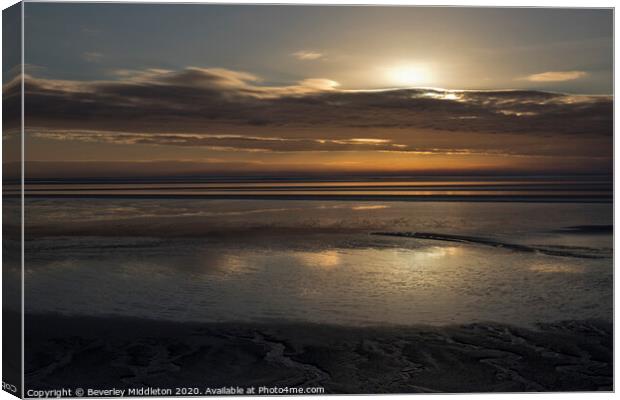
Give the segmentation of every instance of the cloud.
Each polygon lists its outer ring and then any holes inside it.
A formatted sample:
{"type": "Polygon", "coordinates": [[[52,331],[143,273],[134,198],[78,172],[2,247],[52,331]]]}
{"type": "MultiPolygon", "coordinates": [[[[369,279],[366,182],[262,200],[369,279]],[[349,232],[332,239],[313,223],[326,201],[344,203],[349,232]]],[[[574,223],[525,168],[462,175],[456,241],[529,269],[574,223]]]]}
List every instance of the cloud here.
{"type": "MultiPolygon", "coordinates": [[[[550,143],[560,141],[567,144],[562,151],[576,153],[595,152],[612,139],[613,127],[613,100],[611,96],[586,96],[523,90],[457,91],[423,88],[363,91],[340,90],[337,82],[321,78],[305,80],[287,85],[269,85],[255,74],[219,68],[192,68],[178,70],[151,69],[117,71],[115,80],[82,81],[43,79],[28,75],[25,80],[27,129],[37,135],[51,139],[144,144],[162,146],[198,146],[213,149],[235,149],[239,151],[323,151],[461,152],[539,154],[557,153],[559,147],[550,143]],[[505,137],[489,137],[498,134],[510,135],[512,142],[507,142],[505,137]]],[[[18,106],[20,83],[11,81],[3,86],[7,107],[18,106]]]]}
{"type": "Polygon", "coordinates": [[[372,138],[351,138],[347,139],[317,138],[288,138],[271,136],[263,137],[244,135],[228,135],[165,133],[154,134],[148,133],[117,132],[105,131],[51,130],[39,129],[29,132],[36,137],[54,140],[91,142],[101,142],[115,144],[142,144],[160,146],[195,147],[202,147],[214,150],[227,151],[266,152],[327,152],[372,151],[393,152],[417,154],[498,154],[498,151],[480,151],[464,148],[451,148],[417,147],[395,143],[388,139],[372,138]]]}
{"type": "Polygon", "coordinates": [[[37,137],[58,140],[77,140],[87,142],[104,142],[118,144],[139,144],[202,147],[225,150],[290,152],[295,151],[324,151],[403,150],[403,145],[393,144],[390,140],[374,138],[333,139],[327,138],[288,138],[271,136],[263,137],[244,135],[233,135],[225,134],[219,135],[203,134],[161,133],[155,135],[147,133],[65,130],[37,130],[31,133],[37,137]]]}
{"type": "Polygon", "coordinates": [[[90,35],[97,35],[101,33],[102,33],[101,29],[92,26],[88,26],[84,25],[80,27],[80,31],[85,34],[90,35]]]}
{"type": "MultiPolygon", "coordinates": [[[[219,68],[204,68],[190,67],[180,71],[174,71],[162,69],[132,70],[122,70],[116,71],[116,75],[122,78],[122,82],[143,86],[147,85],[158,88],[177,88],[186,90],[193,89],[203,95],[208,95],[212,94],[233,97],[245,96],[259,98],[269,98],[285,96],[305,95],[317,92],[332,90],[339,86],[338,82],[327,79],[306,79],[291,85],[281,86],[273,86],[261,85],[262,81],[260,77],[250,73],[219,68]]],[[[90,90],[92,86],[85,86],[85,90],[90,90]]],[[[101,86],[105,82],[94,83],[101,86]]],[[[114,85],[114,81],[107,84],[114,85]]]]}
{"type": "Polygon", "coordinates": [[[320,59],[324,57],[324,54],[320,53],[321,52],[311,51],[302,50],[292,54],[293,56],[299,60],[315,60],[320,59]]]}
{"type": "Polygon", "coordinates": [[[98,62],[103,58],[103,54],[96,52],[84,52],[82,55],[82,59],[88,62],[98,62]]]}
{"type": "Polygon", "coordinates": [[[556,82],[576,80],[588,76],[588,73],[584,71],[551,71],[530,75],[523,79],[533,82],[556,82]]]}

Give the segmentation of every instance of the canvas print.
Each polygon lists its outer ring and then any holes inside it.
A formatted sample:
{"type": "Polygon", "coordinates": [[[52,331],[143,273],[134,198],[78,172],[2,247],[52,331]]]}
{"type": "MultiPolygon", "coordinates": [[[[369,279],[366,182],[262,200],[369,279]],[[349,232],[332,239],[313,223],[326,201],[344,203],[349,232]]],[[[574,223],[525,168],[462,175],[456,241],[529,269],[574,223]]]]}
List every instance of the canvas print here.
{"type": "Polygon", "coordinates": [[[3,311],[3,390],[23,397],[73,397],[245,395],[613,391],[613,9],[376,6],[78,3],[24,2],[4,10],[3,121],[3,311]]]}

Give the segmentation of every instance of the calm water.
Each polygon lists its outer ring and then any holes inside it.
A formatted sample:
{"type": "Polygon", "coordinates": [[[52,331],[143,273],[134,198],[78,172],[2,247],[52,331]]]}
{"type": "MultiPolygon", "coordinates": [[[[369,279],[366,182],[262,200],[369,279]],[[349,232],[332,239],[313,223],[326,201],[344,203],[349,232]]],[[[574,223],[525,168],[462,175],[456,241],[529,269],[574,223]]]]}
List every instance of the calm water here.
{"type": "MultiPolygon", "coordinates": [[[[26,195],[32,198],[53,196],[62,197],[78,196],[101,197],[160,197],[246,198],[251,196],[255,198],[272,198],[339,199],[356,198],[390,200],[469,199],[514,200],[610,201],[612,197],[612,186],[608,177],[568,177],[537,178],[503,177],[466,178],[452,177],[425,179],[386,178],[371,180],[335,180],[331,181],[315,180],[296,181],[292,180],[218,180],[214,179],[202,181],[188,180],[156,181],[143,180],[111,183],[88,181],[52,181],[40,180],[29,183],[26,187],[26,195]]],[[[13,193],[18,193],[20,187],[13,187],[13,193]]]]}
{"type": "Polygon", "coordinates": [[[357,201],[162,198],[76,198],[37,197],[27,199],[26,309],[30,312],[59,312],[69,314],[106,315],[110,314],[185,321],[294,320],[341,324],[439,324],[493,321],[521,324],[568,319],[612,318],[612,236],[609,232],[567,231],[563,228],[582,225],[611,225],[613,206],[609,203],[540,203],[357,201]],[[428,232],[482,237],[508,243],[567,252],[567,256],[546,255],[542,252],[519,252],[472,242],[463,243],[372,235],[382,231],[401,232],[428,232]]]}

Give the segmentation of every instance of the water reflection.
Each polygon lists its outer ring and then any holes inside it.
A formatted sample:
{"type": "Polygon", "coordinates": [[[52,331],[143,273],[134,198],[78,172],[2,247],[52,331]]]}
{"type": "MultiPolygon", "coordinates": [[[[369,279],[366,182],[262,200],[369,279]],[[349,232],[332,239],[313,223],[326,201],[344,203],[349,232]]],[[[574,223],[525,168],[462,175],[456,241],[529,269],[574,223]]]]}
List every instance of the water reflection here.
{"type": "Polygon", "coordinates": [[[460,248],[455,246],[430,246],[414,253],[415,260],[423,261],[426,259],[433,259],[433,260],[449,256],[456,256],[460,250],[460,248]]]}
{"type": "Polygon", "coordinates": [[[388,207],[380,202],[254,201],[139,200],[128,199],[111,202],[107,200],[37,200],[29,205],[26,251],[26,306],[28,312],[61,312],[92,315],[107,314],[199,321],[290,319],[340,324],[439,324],[480,321],[527,323],[562,319],[609,318],[612,308],[612,288],[611,235],[572,235],[555,233],[560,227],[589,224],[608,224],[613,212],[610,205],[559,204],[425,203],[391,202],[388,207]],[[559,257],[465,244],[371,235],[382,230],[418,231],[489,237],[512,243],[527,243],[565,248],[588,247],[588,254],[600,255],[600,260],[559,257]]]}
{"type": "Polygon", "coordinates": [[[292,263],[298,262],[301,265],[313,268],[315,267],[329,269],[338,267],[341,262],[341,255],[338,251],[332,250],[323,250],[325,251],[313,252],[298,252],[292,253],[292,263]]]}
{"type": "Polygon", "coordinates": [[[357,211],[371,210],[384,209],[389,207],[385,205],[361,205],[359,206],[355,206],[351,207],[351,209],[357,211]]]}
{"type": "Polygon", "coordinates": [[[579,274],[585,272],[585,267],[581,265],[576,265],[553,263],[535,263],[528,268],[533,272],[548,273],[562,273],[579,274]]]}
{"type": "Polygon", "coordinates": [[[431,246],[414,249],[390,248],[375,249],[325,248],[314,251],[224,247],[195,240],[183,247],[172,241],[136,254],[135,249],[122,250],[103,256],[85,250],[68,260],[60,253],[30,271],[27,281],[28,310],[78,313],[135,315],[143,317],[207,321],[218,320],[258,320],[275,317],[341,324],[439,324],[490,320],[514,323],[526,323],[557,318],[581,318],[604,317],[611,311],[611,275],[607,261],[568,259],[459,245],[431,246]],[[571,279],[567,272],[583,274],[580,280],[571,279]],[[585,306],[593,302],[601,305],[595,311],[585,306]]]}

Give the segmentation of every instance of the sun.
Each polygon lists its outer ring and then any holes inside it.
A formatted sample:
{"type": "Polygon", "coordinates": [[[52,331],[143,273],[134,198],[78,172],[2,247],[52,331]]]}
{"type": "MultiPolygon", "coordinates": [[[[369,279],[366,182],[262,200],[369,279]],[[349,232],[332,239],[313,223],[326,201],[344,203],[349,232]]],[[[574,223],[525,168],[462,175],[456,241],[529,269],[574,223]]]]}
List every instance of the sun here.
{"type": "Polygon", "coordinates": [[[430,77],[426,68],[416,65],[403,65],[399,66],[393,67],[386,69],[386,78],[393,84],[399,86],[404,86],[409,87],[428,83],[430,77]]]}

